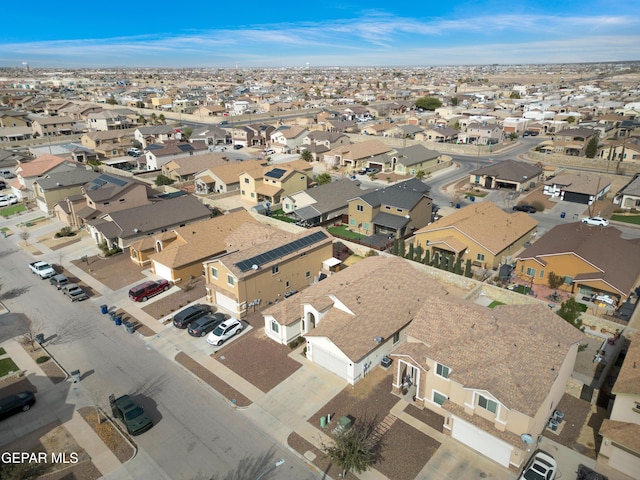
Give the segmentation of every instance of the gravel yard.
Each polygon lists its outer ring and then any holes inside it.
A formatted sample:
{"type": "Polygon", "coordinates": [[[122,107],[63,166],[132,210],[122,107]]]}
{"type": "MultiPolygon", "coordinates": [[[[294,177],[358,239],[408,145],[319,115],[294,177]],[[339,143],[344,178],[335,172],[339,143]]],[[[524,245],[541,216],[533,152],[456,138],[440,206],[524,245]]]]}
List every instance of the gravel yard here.
{"type": "Polygon", "coordinates": [[[159,319],[178,311],[187,305],[206,296],[205,283],[204,277],[198,277],[193,280],[183,284],[179,284],[180,290],[146,305],[141,309],[156,319],[159,319]]]}
{"type": "Polygon", "coordinates": [[[142,272],[143,268],[136,265],[130,260],[128,252],[123,253],[104,258],[97,256],[88,257],[86,262],[79,260],[72,260],[73,264],[87,273],[91,274],[96,279],[112,290],[118,290],[126,286],[145,279],[145,277],[142,272]]]}

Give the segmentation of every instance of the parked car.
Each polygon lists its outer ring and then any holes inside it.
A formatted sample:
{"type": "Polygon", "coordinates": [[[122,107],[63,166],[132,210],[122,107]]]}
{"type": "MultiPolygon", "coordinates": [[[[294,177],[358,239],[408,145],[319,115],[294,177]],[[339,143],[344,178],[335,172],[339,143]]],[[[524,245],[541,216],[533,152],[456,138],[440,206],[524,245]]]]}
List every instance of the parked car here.
{"type": "Polygon", "coordinates": [[[542,451],[538,451],[533,456],[519,478],[519,480],[554,480],[557,470],[557,463],[552,456],[542,451]]]}
{"type": "Polygon", "coordinates": [[[68,283],[62,287],[62,291],[64,295],[66,295],[70,298],[72,302],[85,300],[89,298],[86,292],[80,287],[76,284],[68,283]]]}
{"type": "Polygon", "coordinates": [[[169,289],[170,285],[168,281],[164,279],[156,281],[147,281],[135,286],[129,290],[129,297],[132,301],[139,302],[145,302],[150,298],[169,289]]]}
{"type": "Polygon", "coordinates": [[[116,418],[122,421],[130,435],[138,435],[147,431],[153,426],[153,422],[150,417],[146,414],[142,406],[140,405],[128,395],[123,395],[117,398],[112,393],[109,397],[112,415],[116,418]]]}
{"type": "Polygon", "coordinates": [[[230,318],[217,326],[208,336],[207,340],[208,344],[220,346],[228,339],[233,336],[240,333],[243,329],[242,323],[237,318],[230,318]]]}
{"type": "Polygon", "coordinates": [[[176,314],[173,318],[173,324],[175,327],[183,329],[188,327],[190,323],[206,315],[211,312],[211,307],[208,305],[201,304],[197,304],[188,307],[181,311],[176,314]]]}
{"type": "Polygon", "coordinates": [[[189,325],[188,332],[191,336],[200,337],[204,336],[213,330],[225,320],[224,314],[220,313],[213,313],[194,321],[189,325]]]}
{"type": "Polygon", "coordinates": [[[29,410],[36,402],[35,395],[29,391],[24,391],[19,393],[7,396],[0,399],[0,419],[4,419],[22,411],[25,412],[29,410]]]}
{"type": "Polygon", "coordinates": [[[584,465],[580,464],[578,467],[578,474],[575,480],[608,480],[607,477],[599,473],[584,465]]]}
{"type": "Polygon", "coordinates": [[[595,217],[591,217],[582,219],[582,223],[583,223],[594,226],[601,226],[605,227],[609,225],[609,221],[601,217],[597,216],[595,217]]]}
{"type": "Polygon", "coordinates": [[[57,274],[52,277],[49,278],[51,285],[55,286],[59,291],[63,286],[68,284],[69,280],[65,275],[61,274],[57,274]]]}
{"type": "Polygon", "coordinates": [[[3,194],[1,195],[0,196],[0,207],[4,207],[19,203],[18,202],[18,200],[16,196],[12,194],[3,194]]]}
{"type": "Polygon", "coordinates": [[[537,209],[534,207],[530,205],[525,204],[521,204],[513,207],[513,211],[520,211],[528,213],[536,213],[537,209]]]}
{"type": "Polygon", "coordinates": [[[7,186],[5,182],[4,181],[0,181],[0,190],[3,190],[7,188],[7,186]]]}
{"type": "Polygon", "coordinates": [[[243,145],[239,144],[237,144],[233,146],[234,151],[235,150],[238,150],[243,148],[243,145]]]}

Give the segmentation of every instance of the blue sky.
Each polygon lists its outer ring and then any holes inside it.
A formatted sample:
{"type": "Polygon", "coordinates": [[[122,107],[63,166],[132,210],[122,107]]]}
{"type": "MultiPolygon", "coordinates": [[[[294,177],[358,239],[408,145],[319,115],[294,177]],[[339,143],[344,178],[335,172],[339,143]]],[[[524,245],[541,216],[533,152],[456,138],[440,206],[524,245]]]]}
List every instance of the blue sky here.
{"type": "Polygon", "coordinates": [[[380,1],[354,2],[335,5],[331,2],[255,1],[220,2],[215,0],[186,2],[52,2],[48,0],[33,0],[28,2],[4,2],[0,25],[0,66],[20,66],[24,61],[35,67],[238,67],[353,66],[415,66],[481,64],[567,63],[640,60],[640,0],[518,1],[406,2],[380,1]]]}

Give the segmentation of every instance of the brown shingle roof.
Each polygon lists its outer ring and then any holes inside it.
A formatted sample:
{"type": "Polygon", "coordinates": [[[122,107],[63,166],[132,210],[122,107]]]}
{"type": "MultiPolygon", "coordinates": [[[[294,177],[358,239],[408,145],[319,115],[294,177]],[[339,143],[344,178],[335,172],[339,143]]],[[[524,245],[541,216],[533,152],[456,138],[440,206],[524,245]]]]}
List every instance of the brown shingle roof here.
{"type": "Polygon", "coordinates": [[[599,434],[610,439],[616,443],[640,455],[640,425],[636,424],[616,421],[605,419],[600,427],[599,434]]]}
{"type": "Polygon", "coordinates": [[[339,154],[344,158],[354,160],[368,158],[374,155],[384,154],[391,151],[392,148],[378,140],[370,140],[348,145],[340,146],[327,153],[332,154],[339,154]]]}
{"type": "Polygon", "coordinates": [[[640,395],[640,333],[635,333],[631,338],[631,343],[626,355],[624,361],[617,378],[612,393],[615,394],[640,395]]]}

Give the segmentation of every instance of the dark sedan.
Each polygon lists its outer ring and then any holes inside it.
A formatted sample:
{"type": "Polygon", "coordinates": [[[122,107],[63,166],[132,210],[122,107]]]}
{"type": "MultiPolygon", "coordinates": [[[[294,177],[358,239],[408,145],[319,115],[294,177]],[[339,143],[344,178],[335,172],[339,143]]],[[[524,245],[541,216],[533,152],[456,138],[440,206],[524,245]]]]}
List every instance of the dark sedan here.
{"type": "Polygon", "coordinates": [[[520,211],[528,213],[536,213],[537,209],[531,205],[521,204],[522,205],[517,205],[513,207],[513,211],[520,211]]]}
{"type": "Polygon", "coordinates": [[[26,412],[34,405],[36,401],[34,394],[29,391],[25,391],[16,394],[10,395],[1,399],[0,400],[0,419],[3,419],[22,411],[26,412]]]}
{"type": "Polygon", "coordinates": [[[224,314],[219,313],[215,313],[203,317],[199,319],[194,321],[189,325],[188,332],[191,336],[197,337],[201,337],[206,335],[221,323],[225,320],[224,314]]]}
{"type": "Polygon", "coordinates": [[[196,304],[189,307],[179,312],[174,316],[173,320],[173,324],[175,327],[183,329],[188,327],[190,323],[201,318],[211,312],[211,307],[207,305],[201,304],[196,304]]]}

